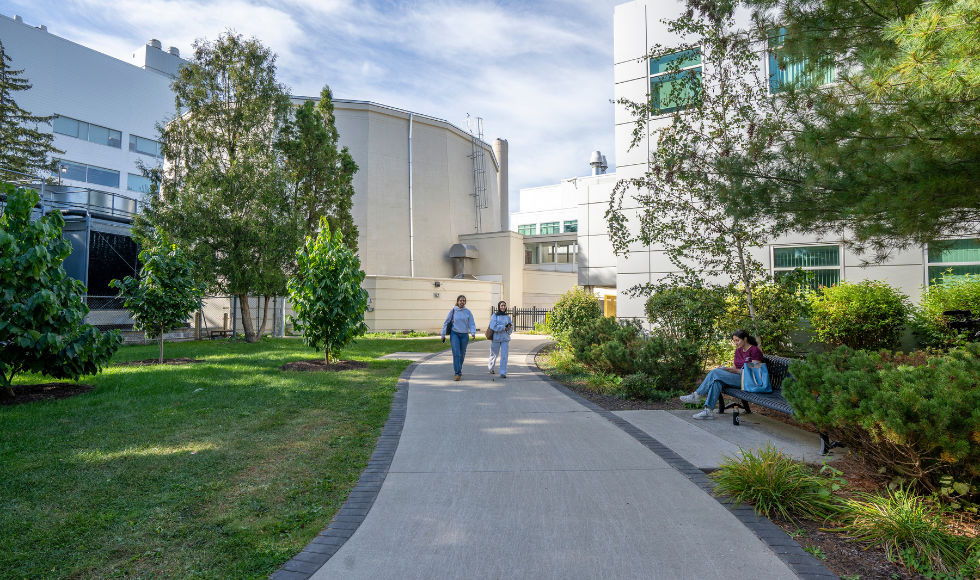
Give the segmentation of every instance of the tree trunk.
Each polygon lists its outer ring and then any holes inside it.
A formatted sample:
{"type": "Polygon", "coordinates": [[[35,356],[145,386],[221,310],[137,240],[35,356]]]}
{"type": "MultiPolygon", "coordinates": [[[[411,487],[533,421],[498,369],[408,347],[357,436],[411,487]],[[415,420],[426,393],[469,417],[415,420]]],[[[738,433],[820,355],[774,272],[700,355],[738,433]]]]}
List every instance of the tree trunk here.
{"type": "Polygon", "coordinates": [[[163,365],[164,333],[164,329],[163,325],[160,326],[159,345],[159,358],[158,363],[163,365]]]}
{"type": "Polygon", "coordinates": [[[258,332],[259,340],[264,334],[268,317],[268,311],[270,296],[266,295],[264,298],[264,310],[261,323],[261,326],[258,332]]]}
{"type": "Polygon", "coordinates": [[[5,375],[0,375],[0,380],[2,380],[5,393],[7,398],[13,398],[16,396],[12,388],[11,382],[13,378],[13,372],[10,377],[9,381],[5,375]]]}
{"type": "Polygon", "coordinates": [[[250,311],[249,302],[247,293],[242,293],[237,295],[239,303],[243,329],[246,341],[250,343],[258,342],[257,339],[250,311]]]}
{"type": "Polygon", "coordinates": [[[744,254],[744,251],[741,242],[736,242],[736,248],[738,252],[740,273],[742,278],[750,317],[754,322],[756,319],[756,314],[752,297],[752,289],[751,278],[748,271],[744,254]]]}

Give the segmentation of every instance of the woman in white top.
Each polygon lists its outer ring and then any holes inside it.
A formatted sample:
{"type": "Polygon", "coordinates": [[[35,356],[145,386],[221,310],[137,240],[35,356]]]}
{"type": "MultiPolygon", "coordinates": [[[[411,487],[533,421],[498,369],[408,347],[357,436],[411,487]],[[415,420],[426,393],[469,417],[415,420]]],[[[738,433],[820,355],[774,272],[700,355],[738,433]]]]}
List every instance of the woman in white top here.
{"type": "Polygon", "coordinates": [[[510,336],[513,331],[513,327],[510,316],[506,313],[507,305],[505,301],[500,301],[497,306],[497,310],[493,314],[490,320],[489,327],[493,332],[491,348],[491,353],[489,359],[488,367],[490,374],[494,374],[494,370],[495,364],[499,357],[500,363],[500,374],[501,378],[506,378],[510,336]]]}

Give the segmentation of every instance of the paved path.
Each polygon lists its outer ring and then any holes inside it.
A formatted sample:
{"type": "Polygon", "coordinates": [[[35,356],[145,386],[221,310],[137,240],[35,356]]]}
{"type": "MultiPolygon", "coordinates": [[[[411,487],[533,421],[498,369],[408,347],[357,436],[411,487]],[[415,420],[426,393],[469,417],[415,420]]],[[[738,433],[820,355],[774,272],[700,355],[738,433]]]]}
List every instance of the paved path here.
{"type": "Polygon", "coordinates": [[[451,354],[447,351],[419,365],[411,376],[405,423],[392,463],[374,505],[356,531],[312,578],[317,579],[493,579],[497,578],[558,579],[588,578],[694,580],[742,578],[787,580],[798,578],[776,554],[726,508],[624,430],[555,389],[529,368],[527,354],[544,340],[516,335],[511,347],[508,380],[486,374],[488,343],[471,343],[461,382],[452,381],[451,354]]]}

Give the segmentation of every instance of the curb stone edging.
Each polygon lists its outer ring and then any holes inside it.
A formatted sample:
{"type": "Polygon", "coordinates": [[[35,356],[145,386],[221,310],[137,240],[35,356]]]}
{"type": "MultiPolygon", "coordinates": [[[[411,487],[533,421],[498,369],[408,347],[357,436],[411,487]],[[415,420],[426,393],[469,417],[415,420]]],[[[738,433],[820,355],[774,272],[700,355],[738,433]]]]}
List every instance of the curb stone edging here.
{"type": "Polygon", "coordinates": [[[399,375],[389,416],[366,468],[362,472],[357,483],[351,491],[346,500],[327,527],[298,554],[284,564],[280,569],[270,576],[271,580],[307,580],[328,561],[353,534],[368,514],[383,484],[399,442],[407,411],[407,399],[411,376],[417,366],[447,351],[441,350],[413,362],[399,375]]]}
{"type": "Polygon", "coordinates": [[[792,538],[767,518],[756,514],[754,509],[749,506],[733,503],[729,497],[716,495],[714,491],[716,484],[700,469],[631,423],[575,393],[542,371],[537,365],[536,355],[552,342],[547,342],[536,347],[526,355],[526,364],[531,371],[558,391],[614,424],[653,452],[724,506],[765,544],[796,574],[803,580],[840,580],[823,563],[807,552],[792,538]]]}

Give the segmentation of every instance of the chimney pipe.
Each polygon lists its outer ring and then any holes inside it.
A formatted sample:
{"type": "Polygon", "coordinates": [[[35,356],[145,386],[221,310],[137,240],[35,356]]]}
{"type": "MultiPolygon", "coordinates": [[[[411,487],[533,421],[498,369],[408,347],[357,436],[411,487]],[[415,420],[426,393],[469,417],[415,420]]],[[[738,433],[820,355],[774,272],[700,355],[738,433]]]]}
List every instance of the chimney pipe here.
{"type": "Polygon", "coordinates": [[[498,162],[499,170],[497,174],[497,179],[500,215],[500,231],[509,231],[510,227],[509,208],[509,187],[508,172],[509,144],[506,139],[497,138],[493,143],[492,147],[498,162]]]}
{"type": "Polygon", "coordinates": [[[592,168],[592,175],[594,176],[600,174],[600,168],[603,163],[603,157],[600,151],[594,151],[591,156],[590,161],[590,165],[592,168]]]}

